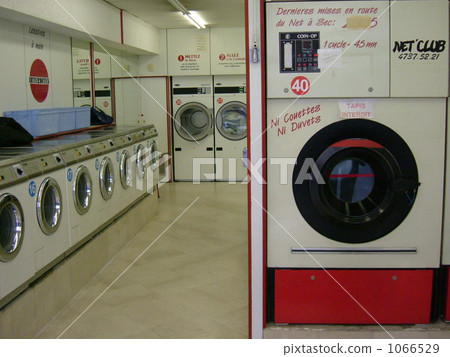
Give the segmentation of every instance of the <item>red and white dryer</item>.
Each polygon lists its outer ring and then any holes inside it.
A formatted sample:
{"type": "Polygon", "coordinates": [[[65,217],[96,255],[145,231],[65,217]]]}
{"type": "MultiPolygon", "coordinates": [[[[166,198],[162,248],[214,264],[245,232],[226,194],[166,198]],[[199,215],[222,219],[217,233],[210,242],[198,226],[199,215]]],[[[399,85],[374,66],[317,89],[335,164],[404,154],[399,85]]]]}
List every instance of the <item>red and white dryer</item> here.
{"type": "Polygon", "coordinates": [[[440,263],[443,188],[445,156],[445,122],[448,69],[448,51],[441,41],[448,42],[448,2],[444,1],[361,1],[302,2],[271,2],[266,4],[267,92],[267,224],[268,310],[275,323],[398,324],[429,323],[431,314],[434,274],[440,263]]]}

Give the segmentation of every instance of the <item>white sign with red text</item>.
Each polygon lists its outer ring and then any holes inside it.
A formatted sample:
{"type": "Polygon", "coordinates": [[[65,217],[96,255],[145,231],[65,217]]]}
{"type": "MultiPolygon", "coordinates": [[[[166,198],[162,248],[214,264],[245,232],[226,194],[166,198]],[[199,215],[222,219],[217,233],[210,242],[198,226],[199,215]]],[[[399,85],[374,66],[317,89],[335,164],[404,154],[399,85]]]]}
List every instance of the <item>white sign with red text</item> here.
{"type": "Polygon", "coordinates": [[[26,79],[28,83],[27,88],[27,105],[29,109],[32,109],[52,106],[51,83],[51,73],[50,69],[51,61],[49,32],[45,29],[32,26],[24,25],[25,55],[26,75],[26,79]]]}
{"type": "Polygon", "coordinates": [[[246,70],[245,41],[245,28],[211,28],[211,74],[216,75],[239,74],[245,74],[246,70]]]}
{"type": "Polygon", "coordinates": [[[339,105],[340,115],[342,119],[360,118],[369,119],[373,119],[375,116],[375,99],[339,99],[339,105]]]}
{"type": "Polygon", "coordinates": [[[208,75],[211,73],[210,68],[210,49],[209,44],[210,40],[209,35],[209,29],[204,30],[190,29],[168,29],[168,74],[172,76],[185,75],[208,75]]]}

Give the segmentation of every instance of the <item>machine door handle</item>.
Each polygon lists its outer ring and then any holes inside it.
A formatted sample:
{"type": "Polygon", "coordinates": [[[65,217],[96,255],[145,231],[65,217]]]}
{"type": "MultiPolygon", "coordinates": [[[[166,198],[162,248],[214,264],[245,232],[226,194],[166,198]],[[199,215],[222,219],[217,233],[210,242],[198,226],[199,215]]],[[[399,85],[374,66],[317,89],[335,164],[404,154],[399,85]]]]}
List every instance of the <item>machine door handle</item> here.
{"type": "Polygon", "coordinates": [[[221,147],[216,147],[216,151],[223,151],[223,148],[221,147]]]}
{"type": "Polygon", "coordinates": [[[205,150],[209,151],[213,151],[213,147],[207,147],[207,149],[205,150]]]}
{"type": "Polygon", "coordinates": [[[182,151],[182,148],[175,148],[175,151],[182,151]]]}

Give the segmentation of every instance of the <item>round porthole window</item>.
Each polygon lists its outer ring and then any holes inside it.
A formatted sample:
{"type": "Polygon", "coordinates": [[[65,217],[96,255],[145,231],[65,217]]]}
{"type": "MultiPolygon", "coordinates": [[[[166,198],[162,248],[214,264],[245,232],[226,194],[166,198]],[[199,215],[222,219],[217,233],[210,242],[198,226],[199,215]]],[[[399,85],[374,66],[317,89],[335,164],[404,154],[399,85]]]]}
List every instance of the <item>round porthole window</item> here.
{"type": "Polygon", "coordinates": [[[317,132],[305,145],[298,156],[293,175],[293,192],[296,204],[300,212],[311,227],[321,234],[333,240],[348,243],[364,243],[382,238],[401,224],[410,211],[415,201],[419,186],[417,166],[413,154],[404,140],[390,128],[372,121],[360,119],[338,121],[317,132]],[[320,180],[311,174],[312,180],[297,180],[304,161],[313,159],[320,176],[320,180]]]}

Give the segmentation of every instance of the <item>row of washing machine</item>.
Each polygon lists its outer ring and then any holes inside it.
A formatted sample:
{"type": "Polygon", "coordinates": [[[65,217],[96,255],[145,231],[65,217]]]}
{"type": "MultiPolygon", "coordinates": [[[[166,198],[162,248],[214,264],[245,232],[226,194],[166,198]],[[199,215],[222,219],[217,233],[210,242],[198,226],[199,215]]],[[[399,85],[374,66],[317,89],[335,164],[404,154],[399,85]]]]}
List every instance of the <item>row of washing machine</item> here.
{"type": "Polygon", "coordinates": [[[227,76],[184,76],[172,78],[173,147],[174,177],[175,181],[243,181],[247,173],[244,161],[246,156],[247,138],[246,80],[244,75],[231,75],[227,76]]]}
{"type": "Polygon", "coordinates": [[[153,193],[159,180],[157,141],[157,130],[152,125],[143,127],[110,127],[77,134],[62,136],[55,139],[38,141],[27,147],[0,148],[0,306],[4,305],[27,287],[29,283],[37,278],[76,249],[147,193],[153,193]]]}

